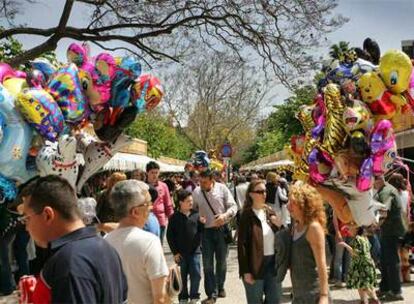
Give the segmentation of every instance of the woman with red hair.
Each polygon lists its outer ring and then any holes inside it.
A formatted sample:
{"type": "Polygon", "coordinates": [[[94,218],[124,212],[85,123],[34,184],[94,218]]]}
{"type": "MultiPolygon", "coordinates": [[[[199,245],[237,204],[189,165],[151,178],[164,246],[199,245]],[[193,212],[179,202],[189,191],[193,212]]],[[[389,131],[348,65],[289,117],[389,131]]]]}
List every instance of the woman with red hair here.
{"type": "Polygon", "coordinates": [[[326,217],[321,196],[316,189],[309,185],[301,182],[297,182],[290,188],[288,208],[294,221],[293,238],[291,253],[291,272],[293,299],[292,304],[302,304],[318,303],[320,304],[329,303],[329,294],[327,270],[325,250],[325,235],[326,217]]]}

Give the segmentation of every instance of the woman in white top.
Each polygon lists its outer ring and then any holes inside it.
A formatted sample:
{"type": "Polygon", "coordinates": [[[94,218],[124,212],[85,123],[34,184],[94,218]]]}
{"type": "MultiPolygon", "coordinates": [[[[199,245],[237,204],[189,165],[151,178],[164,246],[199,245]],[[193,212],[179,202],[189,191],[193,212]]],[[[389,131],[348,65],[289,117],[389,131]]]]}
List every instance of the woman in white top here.
{"type": "Polygon", "coordinates": [[[287,180],[284,178],[280,178],[276,193],[275,200],[274,210],[276,214],[281,216],[283,224],[283,226],[288,227],[291,223],[291,219],[290,214],[287,208],[288,198],[288,187],[287,180]]]}
{"type": "Polygon", "coordinates": [[[277,225],[281,226],[281,221],[277,219],[272,209],[266,205],[266,189],[264,181],[256,180],[250,183],[247,191],[246,200],[241,215],[238,234],[238,252],[239,272],[245,288],[247,301],[249,303],[267,303],[272,304],[279,303],[281,292],[281,283],[276,281],[275,252],[274,244],[275,238],[275,232],[277,229],[277,225]]]}

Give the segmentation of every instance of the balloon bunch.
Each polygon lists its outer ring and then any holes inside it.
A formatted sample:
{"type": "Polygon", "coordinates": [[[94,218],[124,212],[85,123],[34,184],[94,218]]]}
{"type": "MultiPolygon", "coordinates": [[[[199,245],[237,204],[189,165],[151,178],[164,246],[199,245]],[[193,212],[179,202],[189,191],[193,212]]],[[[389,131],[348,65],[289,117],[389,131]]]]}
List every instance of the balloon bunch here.
{"type": "Polygon", "coordinates": [[[211,161],[209,157],[208,156],[207,152],[206,152],[202,150],[199,150],[195,152],[192,158],[192,164],[193,170],[202,171],[204,171],[210,168],[210,165],[211,161]]]}
{"type": "MultiPolygon", "coordinates": [[[[63,175],[80,192],[83,185],[89,177],[101,169],[114,153],[132,141],[123,132],[135,119],[139,113],[153,109],[161,100],[164,93],[159,79],[149,74],[141,74],[141,64],[133,57],[115,57],[108,53],[101,53],[94,57],[89,56],[88,46],[73,43],[67,50],[67,63],[57,67],[41,57],[31,62],[31,68],[25,72],[15,70],[5,63],[0,63],[0,180],[5,179],[12,183],[22,183],[34,176],[52,174],[63,175]],[[82,128],[92,125],[98,138],[89,136],[82,128]]],[[[0,182],[0,193],[9,192],[9,183],[0,182]]]]}
{"type": "Polygon", "coordinates": [[[357,225],[368,225],[377,221],[376,210],[381,206],[372,199],[371,189],[373,185],[373,178],[384,174],[391,169],[397,153],[393,128],[399,127],[402,114],[414,110],[414,75],[411,60],[403,51],[391,50],[381,56],[378,44],[368,37],[364,42],[364,49],[354,48],[345,53],[344,57],[334,61],[322,70],[324,77],[318,82],[318,93],[315,97],[313,104],[301,107],[297,115],[304,129],[304,134],[292,137],[291,144],[287,149],[295,162],[294,177],[313,183],[342,219],[346,222],[354,221],[357,225]]]}

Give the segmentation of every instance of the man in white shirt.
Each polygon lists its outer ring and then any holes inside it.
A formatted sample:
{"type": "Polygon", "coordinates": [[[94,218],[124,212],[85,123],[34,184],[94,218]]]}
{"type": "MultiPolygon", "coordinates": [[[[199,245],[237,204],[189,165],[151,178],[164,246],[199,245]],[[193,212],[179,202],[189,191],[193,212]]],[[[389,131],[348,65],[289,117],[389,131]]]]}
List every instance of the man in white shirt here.
{"type": "Polygon", "coordinates": [[[135,180],[127,180],[117,183],[111,191],[110,201],[115,211],[115,215],[120,218],[119,227],[107,235],[106,239],[116,250],[120,256],[123,268],[126,275],[129,288],[128,291],[128,304],[138,303],[141,304],[163,303],[167,302],[166,281],[169,272],[159,238],[152,234],[143,230],[142,229],[152,208],[151,199],[148,189],[148,185],[143,182],[135,180]]]}
{"type": "Polygon", "coordinates": [[[228,245],[225,240],[225,236],[223,226],[231,220],[235,215],[237,211],[237,206],[228,188],[223,184],[214,181],[213,174],[210,170],[200,172],[200,186],[195,189],[193,193],[194,208],[199,210],[200,217],[206,218],[205,228],[202,237],[202,255],[204,271],[204,285],[206,294],[208,298],[201,303],[207,304],[214,303],[217,297],[225,297],[224,283],[225,283],[228,249],[228,245]],[[216,259],[216,267],[214,267],[214,256],[216,259]]]}
{"type": "Polygon", "coordinates": [[[232,194],[234,198],[238,208],[238,210],[242,210],[244,203],[246,199],[247,187],[248,189],[249,184],[244,176],[236,176],[234,179],[234,184],[231,188],[230,191],[232,194]]]}

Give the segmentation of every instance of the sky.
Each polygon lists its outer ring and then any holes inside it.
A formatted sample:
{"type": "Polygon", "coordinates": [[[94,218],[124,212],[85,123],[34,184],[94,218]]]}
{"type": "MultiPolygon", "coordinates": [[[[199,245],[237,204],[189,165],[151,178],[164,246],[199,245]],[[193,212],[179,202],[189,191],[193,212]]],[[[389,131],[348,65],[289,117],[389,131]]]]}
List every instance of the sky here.
{"type": "MultiPolygon", "coordinates": [[[[349,41],[351,46],[362,47],[363,40],[367,37],[375,39],[380,45],[382,53],[391,48],[401,48],[401,40],[405,40],[414,39],[414,0],[338,0],[339,5],[334,12],[349,18],[349,21],[336,31],[327,35],[327,39],[324,46],[320,51],[321,56],[326,56],[329,51],[329,46],[342,40],[349,41]]],[[[26,22],[29,26],[46,28],[57,25],[65,1],[61,0],[40,0],[37,4],[32,4],[25,9],[23,14],[16,18],[16,23],[21,23],[26,22]]],[[[79,26],[85,25],[87,12],[80,8],[85,6],[76,3],[73,12],[68,24],[79,26]]],[[[72,42],[68,38],[59,42],[56,52],[59,60],[65,62],[65,56],[68,45],[72,42]]],[[[42,42],[44,38],[25,36],[21,35],[17,37],[23,43],[26,48],[32,47],[42,42]]],[[[284,87],[278,86],[275,89],[277,95],[271,102],[273,105],[279,103],[289,96],[289,93],[284,87]]],[[[93,54],[99,53],[99,50],[93,46],[91,48],[93,54]]],[[[268,112],[272,108],[268,108],[263,111],[268,112]]]]}

